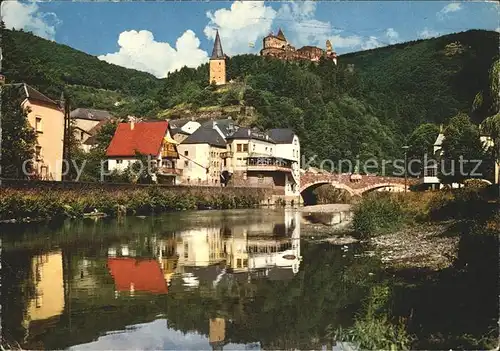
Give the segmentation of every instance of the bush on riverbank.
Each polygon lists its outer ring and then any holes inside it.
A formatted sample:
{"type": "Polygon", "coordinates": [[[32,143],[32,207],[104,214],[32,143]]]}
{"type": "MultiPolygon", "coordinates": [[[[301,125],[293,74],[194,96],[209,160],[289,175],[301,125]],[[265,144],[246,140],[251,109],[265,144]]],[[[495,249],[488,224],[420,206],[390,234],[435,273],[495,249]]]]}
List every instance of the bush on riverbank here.
{"type": "Polygon", "coordinates": [[[370,194],[354,207],[353,225],[356,232],[363,238],[389,231],[398,229],[402,224],[404,220],[404,216],[402,208],[399,202],[392,196],[388,194],[370,194]]]}
{"type": "Polygon", "coordinates": [[[407,333],[405,323],[401,320],[394,322],[391,310],[389,306],[392,296],[391,288],[384,284],[372,287],[361,313],[356,316],[353,326],[345,330],[339,329],[336,334],[336,339],[353,343],[359,348],[365,350],[406,350],[410,349],[413,337],[407,333]]]}
{"type": "Polygon", "coordinates": [[[250,208],[256,206],[263,200],[265,195],[263,189],[256,189],[222,188],[218,189],[210,188],[196,188],[179,191],[157,187],[142,188],[122,190],[105,188],[84,190],[68,189],[47,190],[43,189],[2,189],[0,199],[0,220],[20,219],[75,217],[80,217],[89,212],[101,212],[114,217],[120,212],[126,214],[136,214],[146,215],[166,211],[192,210],[209,208],[216,209],[250,208]]]}

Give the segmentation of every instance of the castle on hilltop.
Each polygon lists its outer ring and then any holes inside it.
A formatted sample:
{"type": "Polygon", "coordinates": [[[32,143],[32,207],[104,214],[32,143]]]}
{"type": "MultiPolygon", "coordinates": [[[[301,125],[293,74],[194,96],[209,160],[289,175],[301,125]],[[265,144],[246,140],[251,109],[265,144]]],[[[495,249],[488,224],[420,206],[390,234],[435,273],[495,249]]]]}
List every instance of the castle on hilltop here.
{"type": "MultiPolygon", "coordinates": [[[[299,60],[307,60],[313,62],[319,61],[321,57],[332,60],[337,65],[337,53],[334,51],[330,40],[326,40],[326,50],[312,46],[307,46],[297,49],[287,41],[281,29],[279,29],[277,35],[270,34],[263,39],[263,47],[260,52],[260,56],[266,56],[275,57],[282,60],[296,61],[299,60]]],[[[227,83],[226,76],[226,63],[227,55],[224,54],[218,30],[217,30],[212,53],[209,62],[209,84],[224,85],[227,83]]]]}
{"type": "Polygon", "coordinates": [[[314,62],[320,61],[321,56],[331,60],[337,65],[337,55],[332,46],[331,42],[327,39],[326,44],[326,50],[312,46],[307,46],[297,49],[287,41],[281,29],[279,29],[278,33],[275,35],[271,33],[263,39],[263,47],[260,52],[261,56],[269,56],[278,58],[284,60],[288,60],[292,61],[297,60],[308,60],[314,62]]]}

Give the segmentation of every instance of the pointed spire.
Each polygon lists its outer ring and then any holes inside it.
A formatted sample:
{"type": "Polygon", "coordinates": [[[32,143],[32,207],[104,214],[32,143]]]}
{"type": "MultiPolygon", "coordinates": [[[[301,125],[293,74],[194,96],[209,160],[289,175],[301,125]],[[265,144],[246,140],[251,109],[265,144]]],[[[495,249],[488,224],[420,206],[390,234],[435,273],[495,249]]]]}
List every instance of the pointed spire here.
{"type": "Polygon", "coordinates": [[[211,59],[224,59],[225,57],[223,52],[220,38],[218,30],[217,29],[215,40],[213,49],[211,59]]]}
{"type": "Polygon", "coordinates": [[[283,32],[282,31],[280,27],[279,30],[277,34],[277,38],[281,39],[286,41],[286,39],[283,32]]]}

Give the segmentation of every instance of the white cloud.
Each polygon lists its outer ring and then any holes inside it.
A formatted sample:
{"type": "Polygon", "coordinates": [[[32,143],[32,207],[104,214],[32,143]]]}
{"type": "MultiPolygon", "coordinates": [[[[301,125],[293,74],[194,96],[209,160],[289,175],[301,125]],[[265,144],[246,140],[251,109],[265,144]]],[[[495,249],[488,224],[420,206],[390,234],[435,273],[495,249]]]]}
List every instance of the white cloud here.
{"type": "Polygon", "coordinates": [[[276,11],[270,6],[266,6],[264,2],[256,1],[236,1],[231,4],[230,9],[222,8],[212,12],[207,12],[207,16],[210,20],[204,30],[205,35],[211,40],[215,40],[216,29],[218,29],[222,44],[223,51],[229,55],[247,53],[256,51],[260,45],[256,41],[269,33],[271,29],[271,25],[276,15],[276,11]],[[255,44],[254,48],[251,47],[250,43],[255,44]]]}
{"type": "Polygon", "coordinates": [[[390,44],[394,44],[398,41],[399,37],[399,33],[393,28],[388,28],[385,33],[385,35],[388,39],[390,44]]]}
{"type": "Polygon", "coordinates": [[[421,31],[417,33],[417,34],[419,38],[426,39],[439,36],[440,34],[440,33],[434,30],[433,30],[426,27],[421,31]]]}
{"type": "Polygon", "coordinates": [[[168,72],[171,72],[184,66],[191,67],[196,67],[209,60],[207,52],[200,49],[200,41],[196,36],[194,32],[190,30],[186,30],[177,40],[174,49],[169,43],[155,41],[153,34],[150,31],[144,30],[139,31],[133,30],[122,32],[119,36],[118,43],[120,47],[119,51],[117,52],[99,56],[99,59],[121,66],[147,72],[161,78],[166,76],[168,72]]]}
{"type": "Polygon", "coordinates": [[[456,12],[461,10],[462,9],[462,5],[460,3],[454,2],[453,3],[449,3],[449,4],[445,6],[438,12],[436,14],[437,17],[442,20],[443,19],[450,13],[456,12]]]}
{"type": "Polygon", "coordinates": [[[362,49],[365,50],[373,49],[379,47],[383,46],[385,45],[380,42],[379,42],[378,38],[374,36],[370,36],[361,46],[362,49]]]}
{"type": "Polygon", "coordinates": [[[55,13],[51,12],[39,12],[39,5],[35,2],[22,3],[16,0],[11,1],[2,1],[1,6],[1,16],[7,28],[24,29],[22,30],[30,31],[39,36],[50,40],[54,40],[56,28],[61,22],[55,13]]]}

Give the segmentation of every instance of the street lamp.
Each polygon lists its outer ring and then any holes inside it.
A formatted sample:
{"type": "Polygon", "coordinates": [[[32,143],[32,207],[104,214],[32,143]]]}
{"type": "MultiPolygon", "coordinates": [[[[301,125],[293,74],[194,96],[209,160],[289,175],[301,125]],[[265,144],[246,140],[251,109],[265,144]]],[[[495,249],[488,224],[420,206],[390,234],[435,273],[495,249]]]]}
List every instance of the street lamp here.
{"type": "Polygon", "coordinates": [[[404,160],[405,166],[405,194],[407,191],[407,152],[409,148],[410,147],[406,145],[401,148],[404,149],[405,155],[405,162],[404,160]]]}

